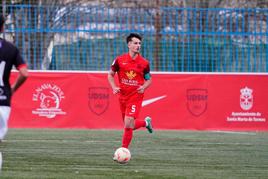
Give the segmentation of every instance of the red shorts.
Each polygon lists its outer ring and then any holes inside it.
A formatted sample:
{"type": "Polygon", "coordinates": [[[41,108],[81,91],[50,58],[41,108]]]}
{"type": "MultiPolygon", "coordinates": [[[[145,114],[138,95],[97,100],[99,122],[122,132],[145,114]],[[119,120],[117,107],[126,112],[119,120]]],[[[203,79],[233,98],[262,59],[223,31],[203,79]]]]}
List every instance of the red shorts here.
{"type": "Polygon", "coordinates": [[[120,104],[120,108],[122,113],[123,120],[125,116],[134,117],[132,118],[137,118],[139,114],[142,104],[143,97],[144,95],[142,94],[136,93],[126,97],[124,96],[120,96],[119,100],[120,104]]]}

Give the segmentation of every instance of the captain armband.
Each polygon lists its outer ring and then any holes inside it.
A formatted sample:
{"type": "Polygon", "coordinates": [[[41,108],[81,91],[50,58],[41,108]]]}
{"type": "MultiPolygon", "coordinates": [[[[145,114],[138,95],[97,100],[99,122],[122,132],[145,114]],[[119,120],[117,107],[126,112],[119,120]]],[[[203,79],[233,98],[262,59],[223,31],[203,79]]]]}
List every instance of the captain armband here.
{"type": "Polygon", "coordinates": [[[144,76],[145,81],[146,80],[150,80],[151,78],[151,74],[150,73],[146,73],[144,76]]]}

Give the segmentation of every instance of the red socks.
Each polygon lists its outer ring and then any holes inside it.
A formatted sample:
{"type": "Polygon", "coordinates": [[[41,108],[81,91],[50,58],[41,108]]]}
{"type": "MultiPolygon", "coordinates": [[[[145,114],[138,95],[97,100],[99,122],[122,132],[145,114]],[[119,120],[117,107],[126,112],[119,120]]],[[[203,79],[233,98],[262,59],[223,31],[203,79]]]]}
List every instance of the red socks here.
{"type": "Polygon", "coordinates": [[[142,127],[146,127],[146,122],[143,120],[135,120],[135,123],[134,130],[138,129],[142,127]]]}
{"type": "Polygon", "coordinates": [[[129,145],[132,139],[133,135],[133,129],[131,128],[125,128],[124,131],[122,141],[122,147],[128,148],[129,145]]]}
{"type": "Polygon", "coordinates": [[[134,130],[138,129],[142,127],[146,127],[146,122],[143,120],[135,120],[135,124],[134,129],[130,128],[124,128],[124,131],[122,139],[122,147],[128,148],[128,147],[131,142],[133,135],[133,130],[134,130]]]}

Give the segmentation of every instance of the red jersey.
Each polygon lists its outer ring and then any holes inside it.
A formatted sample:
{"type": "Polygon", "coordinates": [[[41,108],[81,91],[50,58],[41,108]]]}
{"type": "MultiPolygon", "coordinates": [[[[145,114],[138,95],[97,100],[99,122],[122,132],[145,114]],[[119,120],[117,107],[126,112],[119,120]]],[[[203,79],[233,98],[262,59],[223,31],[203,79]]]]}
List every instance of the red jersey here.
{"type": "Polygon", "coordinates": [[[128,53],[122,55],[117,57],[114,61],[111,67],[112,71],[117,72],[119,80],[120,94],[124,96],[127,96],[132,94],[135,93],[138,87],[144,84],[146,74],[150,73],[150,69],[149,62],[139,54],[135,59],[131,59],[133,58],[128,53]]]}

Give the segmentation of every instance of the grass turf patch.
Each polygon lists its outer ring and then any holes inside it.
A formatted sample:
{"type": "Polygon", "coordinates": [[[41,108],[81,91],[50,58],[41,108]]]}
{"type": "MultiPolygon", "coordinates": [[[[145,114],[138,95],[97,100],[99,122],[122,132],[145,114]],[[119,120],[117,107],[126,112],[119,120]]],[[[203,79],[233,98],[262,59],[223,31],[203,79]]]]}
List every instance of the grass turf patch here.
{"type": "Polygon", "coordinates": [[[152,135],[143,130],[134,132],[134,137],[130,146],[132,157],[131,161],[125,165],[118,164],[112,161],[112,157],[116,148],[120,146],[122,131],[112,130],[99,130],[43,129],[10,129],[6,139],[0,146],[0,150],[3,155],[3,166],[0,178],[21,178],[34,179],[49,178],[66,179],[94,178],[173,178],[179,179],[190,178],[239,178],[243,179],[248,178],[266,178],[268,174],[268,133],[235,133],[213,132],[183,131],[155,131],[152,135]]]}

